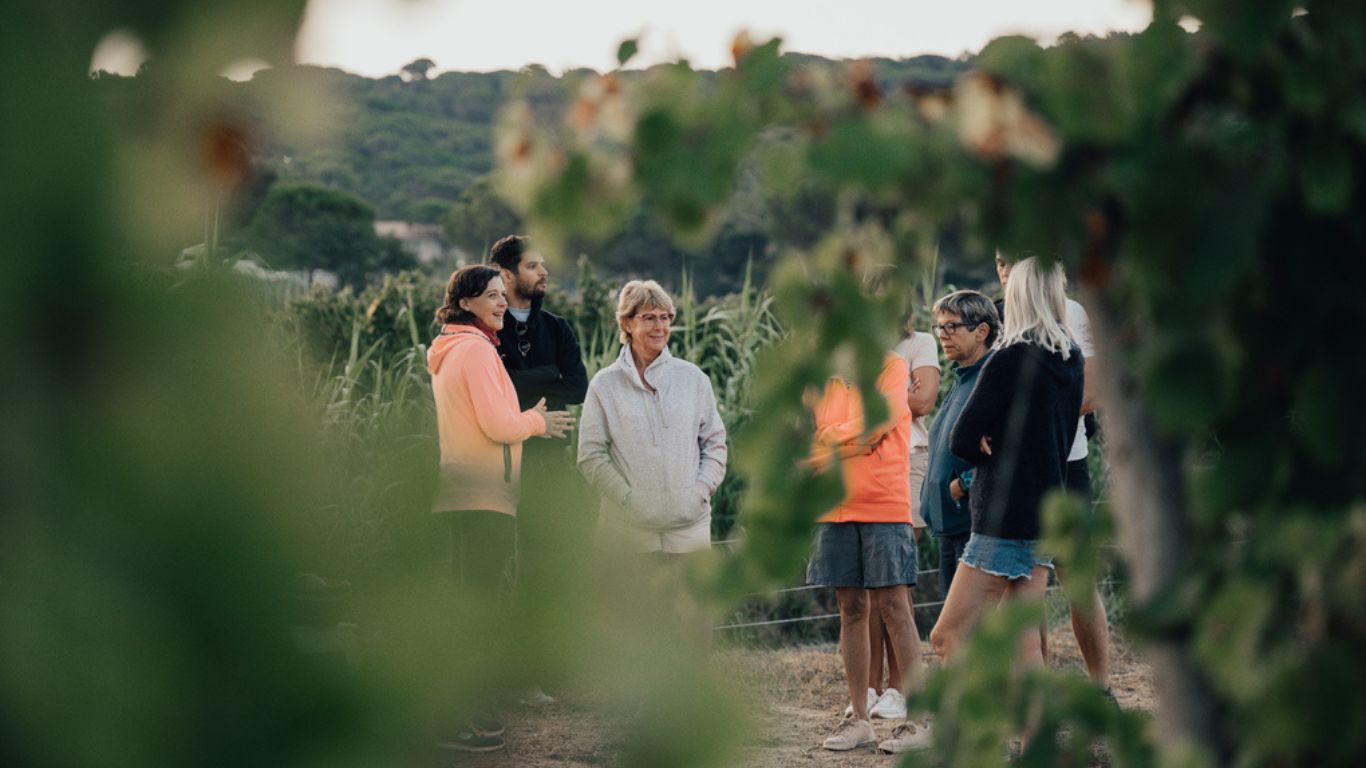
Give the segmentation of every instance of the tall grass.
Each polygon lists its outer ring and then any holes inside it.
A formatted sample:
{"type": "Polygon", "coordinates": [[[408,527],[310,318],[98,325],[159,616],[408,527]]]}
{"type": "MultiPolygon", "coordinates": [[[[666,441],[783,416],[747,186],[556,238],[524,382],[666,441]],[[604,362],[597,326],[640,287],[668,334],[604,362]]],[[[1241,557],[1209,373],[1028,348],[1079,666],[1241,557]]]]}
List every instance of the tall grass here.
{"type": "Polygon", "coordinates": [[[693,290],[691,274],[684,272],[678,310],[677,338],[680,356],[700,366],[711,377],[723,418],[729,427],[739,425],[751,412],[750,385],[759,352],[781,340],[783,331],[772,310],[772,298],[757,288],[752,280],[752,264],[748,264],[740,292],[698,303],[693,290]]]}
{"type": "Polygon", "coordinates": [[[615,314],[616,291],[597,276],[586,256],[581,256],[578,263],[577,294],[572,296],[564,292],[555,292],[548,295],[546,307],[565,317],[575,332],[589,379],[598,371],[614,362],[620,351],[620,343],[615,314]]]}
{"type": "MultiPolygon", "coordinates": [[[[736,293],[703,302],[696,301],[690,274],[684,273],[678,312],[678,349],[681,356],[700,366],[711,378],[720,413],[730,435],[734,435],[745,426],[753,412],[752,385],[760,352],[782,340],[784,332],[773,311],[771,297],[753,282],[752,263],[748,263],[741,289],[736,293]]],[[[722,539],[729,535],[737,519],[745,482],[733,471],[728,473],[713,499],[713,536],[722,539]]]]}
{"type": "Polygon", "coordinates": [[[320,557],[316,567],[329,573],[349,576],[374,568],[404,539],[410,539],[428,523],[424,500],[430,493],[429,469],[435,462],[435,413],[425,361],[426,349],[419,321],[421,288],[408,276],[399,276],[359,295],[343,291],[316,290],[286,307],[281,324],[283,343],[293,348],[302,398],[317,408],[321,428],[320,445],[328,452],[332,493],[312,512],[320,557]]]}

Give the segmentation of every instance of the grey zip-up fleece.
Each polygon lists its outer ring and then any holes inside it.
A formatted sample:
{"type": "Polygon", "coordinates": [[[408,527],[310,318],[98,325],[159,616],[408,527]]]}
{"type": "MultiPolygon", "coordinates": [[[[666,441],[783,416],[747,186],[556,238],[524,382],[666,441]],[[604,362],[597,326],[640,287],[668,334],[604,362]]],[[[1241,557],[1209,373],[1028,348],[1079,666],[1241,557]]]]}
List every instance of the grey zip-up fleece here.
{"type": "Polygon", "coordinates": [[[711,497],[724,478],[727,459],[726,434],[708,377],[695,364],[673,357],[666,348],[646,369],[645,378],[655,388],[653,392],[640,381],[629,346],[624,346],[617,361],[597,373],[590,382],[579,424],[578,468],[601,496],[602,524],[613,522],[654,531],[687,528],[711,517],[711,497]]]}

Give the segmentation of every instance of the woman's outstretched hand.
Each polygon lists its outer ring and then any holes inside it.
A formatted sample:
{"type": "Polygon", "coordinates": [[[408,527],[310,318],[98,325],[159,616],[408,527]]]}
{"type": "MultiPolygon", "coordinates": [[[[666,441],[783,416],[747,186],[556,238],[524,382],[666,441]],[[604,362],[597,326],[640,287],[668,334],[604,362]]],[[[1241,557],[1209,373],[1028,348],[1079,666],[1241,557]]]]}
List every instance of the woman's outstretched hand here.
{"type": "Polygon", "coordinates": [[[538,436],[546,438],[562,438],[574,427],[575,421],[571,414],[567,411],[547,411],[545,398],[543,396],[532,409],[544,417],[546,424],[546,432],[538,436]]]}

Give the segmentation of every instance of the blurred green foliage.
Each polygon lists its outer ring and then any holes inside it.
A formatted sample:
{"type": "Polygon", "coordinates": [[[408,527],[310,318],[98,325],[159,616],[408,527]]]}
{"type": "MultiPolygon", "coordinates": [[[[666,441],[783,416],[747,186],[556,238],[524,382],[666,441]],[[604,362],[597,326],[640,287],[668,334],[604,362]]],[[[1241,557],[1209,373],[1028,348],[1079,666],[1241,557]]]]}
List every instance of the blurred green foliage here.
{"type": "MultiPolygon", "coordinates": [[[[777,42],[737,47],[736,67],[709,79],[680,64],[578,95],[594,108],[560,123],[510,106],[500,140],[520,150],[499,155],[500,188],[550,240],[617,228],[641,205],[686,237],[708,237],[735,183],[755,157],[792,191],[792,203],[823,194],[836,201],[827,229],[796,237],[770,269],[775,312],[789,335],[760,357],[751,427],[735,435],[732,465],[749,483],[741,520],[751,538],[719,587],[732,593],[790,579],[805,553],[811,522],[839,493],[794,471],[808,433],[800,393],[836,372],[869,386],[897,315],[859,290],[863,274],[886,261],[900,265],[902,287],[927,270],[948,227],[966,253],[1036,252],[1073,267],[1109,334],[1100,353],[1140,415],[1118,433],[1146,452],[1176,487],[1167,540],[1130,542],[1129,558],[1155,545],[1178,566],[1130,608],[1130,629],[1139,639],[1191,662],[1182,685],[1161,689],[1159,707],[1211,715],[1165,734],[1103,709],[1093,688],[1047,676],[1004,682],[1010,623],[1035,620],[1005,613],[982,631],[965,661],[937,680],[923,701],[941,714],[940,755],[963,764],[997,764],[1004,734],[1034,734],[1021,759],[1032,766],[1088,760],[1091,740],[1104,742],[1115,764],[1356,765],[1366,758],[1366,739],[1356,726],[1366,708],[1362,580],[1366,455],[1349,425],[1365,423],[1366,364],[1343,344],[1363,320],[1366,240],[1362,178],[1366,178],[1366,5],[1339,1],[1242,3],[1157,1],[1152,24],[1141,33],[1099,40],[1065,36],[1050,49],[1020,37],[990,43],[952,87],[888,90],[868,66],[798,66],[779,55],[777,42]],[[1195,35],[1177,25],[1183,14],[1201,22],[1195,35]]],[[[1049,515],[1059,546],[1083,543],[1100,532],[1060,506],[1049,515]]],[[[1163,493],[1167,480],[1153,477],[1134,493],[1163,493]]]]}
{"type": "Polygon", "coordinates": [[[707,672],[676,658],[671,633],[640,617],[630,589],[565,591],[559,602],[569,615],[527,611],[513,625],[503,611],[453,589],[441,524],[428,513],[435,465],[427,384],[415,346],[424,325],[402,279],[374,287],[392,299],[356,313],[350,294],[318,304],[316,324],[335,320],[347,342],[337,359],[309,359],[271,317],[273,297],[233,270],[236,250],[220,248],[215,223],[252,184],[252,151],[269,131],[280,140],[312,141],[328,123],[329,89],[277,69],[247,110],[217,74],[240,57],[289,61],[302,2],[150,2],[88,5],[50,25],[52,8],[25,0],[0,6],[0,59],[6,109],[0,111],[0,170],[9,181],[0,194],[7,257],[0,260],[0,377],[4,382],[0,480],[0,763],[26,766],[269,765],[367,765],[421,762],[472,708],[539,675],[633,703],[662,690],[654,717],[677,733],[636,731],[632,764],[662,764],[647,746],[705,727],[715,736],[673,759],[714,764],[738,731],[736,709],[707,672]],[[131,29],[155,56],[134,109],[109,109],[102,83],[84,79],[93,48],[115,27],[131,29]],[[402,353],[361,340],[367,323],[410,342],[402,353]]]}

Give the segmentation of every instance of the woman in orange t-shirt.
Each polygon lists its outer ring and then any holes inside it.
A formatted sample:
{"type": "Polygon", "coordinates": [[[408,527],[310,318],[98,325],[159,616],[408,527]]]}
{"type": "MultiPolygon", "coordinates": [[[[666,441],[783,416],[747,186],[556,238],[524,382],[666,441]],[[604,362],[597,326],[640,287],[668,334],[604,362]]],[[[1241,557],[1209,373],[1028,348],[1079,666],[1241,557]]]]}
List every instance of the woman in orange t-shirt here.
{"type": "MultiPolygon", "coordinates": [[[[888,420],[866,431],[859,390],[839,378],[832,378],[814,406],[815,431],[812,463],[822,469],[838,454],[846,494],[840,505],[819,519],[806,581],[811,584],[835,587],[841,618],[840,646],[851,703],[846,719],[822,746],[839,751],[854,749],[878,740],[869,720],[869,637],[868,616],[875,610],[882,618],[890,640],[890,650],[909,676],[898,684],[903,690],[919,683],[920,644],[911,606],[909,586],[916,583],[918,565],[912,528],[908,476],[912,415],[907,402],[909,371],[906,359],[889,352],[876,383],[887,404],[888,420]]],[[[926,726],[907,722],[894,729],[893,741],[929,741],[926,726]]]]}

